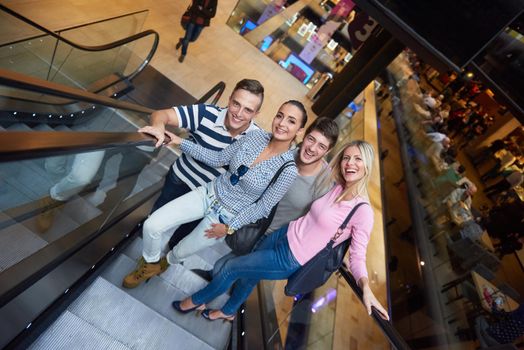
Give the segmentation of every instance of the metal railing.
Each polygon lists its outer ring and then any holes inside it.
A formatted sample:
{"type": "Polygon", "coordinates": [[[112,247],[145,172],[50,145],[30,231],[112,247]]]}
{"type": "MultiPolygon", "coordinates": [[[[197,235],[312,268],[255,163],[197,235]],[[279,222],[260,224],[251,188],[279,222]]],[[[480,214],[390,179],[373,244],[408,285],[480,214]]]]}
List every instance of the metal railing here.
{"type": "MultiPolygon", "coordinates": [[[[403,338],[394,327],[392,323],[381,318],[379,312],[372,308],[372,317],[375,321],[382,331],[384,335],[390,342],[393,347],[399,350],[408,350],[412,348],[407,344],[403,338]]],[[[340,268],[339,272],[344,279],[358,297],[361,302],[363,302],[363,293],[361,289],[355,280],[349,272],[344,268],[340,268]]]]}
{"type": "Polygon", "coordinates": [[[0,69],[0,85],[41,93],[58,97],[94,103],[110,107],[137,112],[146,113],[151,113],[155,110],[132,103],[117,100],[79,89],[48,81],[3,69],[0,69]]]}
{"type": "Polygon", "coordinates": [[[31,20],[15,11],[9,8],[4,5],[0,4],[0,9],[18,19],[30,25],[62,42],[66,43],[71,46],[80,50],[94,52],[109,50],[148,36],[154,36],[154,41],[152,47],[145,59],[137,68],[137,69],[126,77],[128,79],[132,79],[144,69],[151,60],[158,46],[159,40],[159,34],[153,30],[147,30],[122,39],[118,40],[102,45],[91,46],[79,44],[69,40],[31,20]]]}

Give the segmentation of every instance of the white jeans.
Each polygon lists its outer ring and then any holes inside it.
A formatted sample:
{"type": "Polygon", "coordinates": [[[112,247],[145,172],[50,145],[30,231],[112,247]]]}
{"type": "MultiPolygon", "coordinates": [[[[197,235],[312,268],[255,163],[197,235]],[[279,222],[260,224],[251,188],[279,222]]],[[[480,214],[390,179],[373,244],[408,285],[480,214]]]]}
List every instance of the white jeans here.
{"type": "MultiPolygon", "coordinates": [[[[66,201],[74,195],[79,193],[82,189],[92,181],[102,163],[105,154],[105,150],[97,151],[76,154],[73,159],[69,173],[50,189],[50,194],[51,198],[61,201],[66,201]]],[[[66,156],[46,158],[45,165],[46,170],[54,174],[62,174],[66,172],[68,167],[67,164],[70,157],[66,156]]]]}
{"type": "Polygon", "coordinates": [[[167,255],[167,259],[170,264],[175,264],[181,262],[186,258],[202,249],[213,245],[224,240],[224,237],[218,239],[214,238],[209,238],[205,236],[205,230],[211,228],[211,224],[222,222],[227,224],[233,216],[230,212],[219,204],[215,197],[214,190],[214,181],[200,187],[166,204],[152,213],[150,217],[145,221],[143,228],[143,256],[146,262],[157,262],[160,258],[162,247],[162,234],[165,232],[173,232],[182,224],[204,218],[195,229],[175,246],[167,255]]]}

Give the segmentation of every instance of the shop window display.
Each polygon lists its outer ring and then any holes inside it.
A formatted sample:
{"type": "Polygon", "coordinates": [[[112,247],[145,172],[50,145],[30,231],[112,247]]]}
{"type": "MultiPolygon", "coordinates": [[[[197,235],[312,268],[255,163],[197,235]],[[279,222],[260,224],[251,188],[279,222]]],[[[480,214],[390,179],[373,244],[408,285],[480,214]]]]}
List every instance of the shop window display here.
{"type": "Polygon", "coordinates": [[[362,23],[362,15],[356,16],[353,2],[349,0],[327,1],[313,2],[302,8],[298,7],[293,0],[275,0],[271,1],[249,0],[239,0],[227,23],[230,27],[253,44],[262,52],[311,89],[327,73],[333,75],[341,71],[351,59],[354,49],[358,45],[353,45],[348,32],[352,21],[356,18],[362,23]],[[293,13],[291,6],[299,11],[293,13]]]}

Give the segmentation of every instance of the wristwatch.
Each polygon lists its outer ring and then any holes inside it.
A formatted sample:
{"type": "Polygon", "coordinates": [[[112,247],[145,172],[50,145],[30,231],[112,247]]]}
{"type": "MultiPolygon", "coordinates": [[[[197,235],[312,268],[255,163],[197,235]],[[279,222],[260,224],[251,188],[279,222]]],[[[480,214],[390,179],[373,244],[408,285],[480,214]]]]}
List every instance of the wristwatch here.
{"type": "Polygon", "coordinates": [[[225,224],[226,228],[226,233],[227,235],[231,235],[234,234],[235,230],[229,226],[230,225],[225,224]]]}

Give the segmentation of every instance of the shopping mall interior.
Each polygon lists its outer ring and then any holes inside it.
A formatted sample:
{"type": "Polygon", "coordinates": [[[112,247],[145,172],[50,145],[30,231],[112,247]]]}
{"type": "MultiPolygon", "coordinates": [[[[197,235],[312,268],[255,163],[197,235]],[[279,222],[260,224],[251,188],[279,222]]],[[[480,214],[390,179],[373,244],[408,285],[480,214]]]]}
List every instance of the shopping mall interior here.
{"type": "MultiPolygon", "coordinates": [[[[113,0],[4,0],[0,2],[0,134],[0,333],[0,347],[8,349],[407,349],[524,349],[524,310],[520,307],[524,289],[524,1],[489,1],[474,9],[469,2],[444,1],[424,7],[416,1],[354,0],[219,0],[215,15],[182,57],[178,44],[186,33],[180,22],[191,1],[113,0]],[[375,310],[368,316],[359,286],[343,266],[322,286],[305,295],[286,296],[286,281],[260,281],[232,322],[211,321],[173,310],[171,303],[195,293],[209,282],[194,270],[208,270],[230,250],[224,241],[204,249],[133,290],[122,287],[122,278],[136,265],[142,254],[141,228],[161,190],[164,178],[182,151],[174,146],[155,148],[152,138],[135,131],[148,124],[153,110],[202,103],[226,107],[235,84],[245,78],[261,81],[266,94],[255,124],[269,132],[275,113],[287,99],[303,102],[311,123],[320,116],[334,119],[341,130],[336,147],[326,157],[329,161],[345,142],[364,139],[377,150],[369,185],[369,201],[374,211],[374,224],[367,250],[367,268],[371,288],[391,318],[385,322],[375,310]],[[82,178],[65,200],[52,199],[56,186],[82,178]]],[[[230,296],[226,292],[209,305],[220,308],[230,296]]],[[[172,128],[173,133],[189,138],[187,130],[172,128]]]]}

